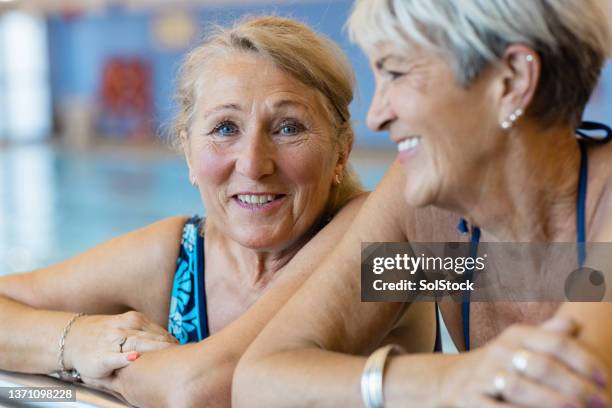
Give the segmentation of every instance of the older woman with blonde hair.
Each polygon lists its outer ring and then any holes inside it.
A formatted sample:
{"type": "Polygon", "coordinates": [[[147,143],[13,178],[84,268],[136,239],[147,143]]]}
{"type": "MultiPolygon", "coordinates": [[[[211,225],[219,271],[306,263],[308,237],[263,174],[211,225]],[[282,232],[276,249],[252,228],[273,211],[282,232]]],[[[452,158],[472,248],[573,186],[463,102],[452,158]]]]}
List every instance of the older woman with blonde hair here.
{"type": "MultiPolygon", "coordinates": [[[[476,255],[481,243],[574,242],[578,250],[571,264],[563,257],[536,258],[528,253],[525,260],[548,267],[561,281],[566,269],[599,261],[596,254],[582,251],[590,241],[612,241],[612,158],[611,129],[590,123],[584,127],[603,131],[604,138],[593,139],[579,127],[583,110],[597,82],[610,46],[610,23],[600,1],[510,0],[358,0],[349,22],[349,31],[369,56],[377,86],[367,119],[373,130],[387,131],[398,147],[398,160],[374,192],[369,196],[341,242],[255,340],[239,364],[234,379],[234,405],[238,407],[336,406],[553,407],[606,407],[612,402],[612,345],[611,303],[534,302],[471,302],[467,289],[458,302],[440,302],[441,314],[460,355],[426,354],[390,356],[398,347],[386,346],[369,355],[371,346],[386,336],[398,315],[417,304],[360,302],[360,242],[467,242],[476,255]]],[[[522,272],[505,264],[491,264],[486,271],[511,278],[522,272]]],[[[611,277],[609,245],[603,255],[603,282],[611,277]]],[[[540,276],[531,268],[527,282],[536,285],[540,276]]]]}
{"type": "Polygon", "coordinates": [[[363,201],[362,189],[347,164],[354,137],[348,108],[353,96],[353,74],[344,56],[334,43],[295,21],[277,17],[249,18],[230,28],[216,30],[187,56],[180,75],[178,98],[180,110],[176,123],[176,134],[187,160],[190,181],[200,192],[208,217],[174,217],[113,240],[63,263],[29,273],[0,277],[0,369],[28,373],[52,373],[117,392],[135,406],[229,406],[232,373],[240,356],[259,331],[338,241],[363,201]]]}

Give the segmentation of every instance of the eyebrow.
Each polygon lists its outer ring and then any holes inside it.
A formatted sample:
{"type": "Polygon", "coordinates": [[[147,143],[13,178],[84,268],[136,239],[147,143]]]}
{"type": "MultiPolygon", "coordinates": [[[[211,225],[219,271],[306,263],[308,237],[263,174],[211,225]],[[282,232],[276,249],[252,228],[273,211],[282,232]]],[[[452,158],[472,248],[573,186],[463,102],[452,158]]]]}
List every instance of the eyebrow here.
{"type": "Polygon", "coordinates": [[[378,70],[381,70],[383,67],[386,61],[392,56],[389,55],[387,55],[379,59],[375,62],[375,65],[378,70]]]}
{"type": "Polygon", "coordinates": [[[392,60],[394,59],[399,61],[397,62],[405,62],[406,58],[400,56],[389,54],[377,60],[375,63],[376,68],[379,70],[383,69],[383,68],[385,64],[388,60],[392,60]]]}
{"type": "MultiPolygon", "coordinates": [[[[311,111],[311,107],[304,103],[299,101],[287,99],[283,99],[276,102],[272,105],[274,109],[278,109],[287,106],[296,106],[305,108],[309,112],[311,111]]],[[[210,109],[204,113],[204,117],[210,116],[210,115],[220,111],[230,110],[237,111],[242,111],[241,105],[234,103],[229,103],[227,104],[223,104],[210,109]]]]}
{"type": "Polygon", "coordinates": [[[205,112],[204,115],[205,117],[217,112],[227,110],[231,110],[240,111],[242,110],[240,106],[240,105],[234,103],[231,103],[227,104],[223,104],[215,107],[205,112]]]}

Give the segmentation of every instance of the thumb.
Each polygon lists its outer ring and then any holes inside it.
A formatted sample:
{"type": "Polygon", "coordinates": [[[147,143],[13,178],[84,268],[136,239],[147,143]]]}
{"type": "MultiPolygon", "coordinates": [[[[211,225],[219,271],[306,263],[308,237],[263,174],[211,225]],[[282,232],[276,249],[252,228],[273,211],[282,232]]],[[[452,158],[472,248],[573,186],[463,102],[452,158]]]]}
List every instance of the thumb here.
{"type": "Polygon", "coordinates": [[[541,327],[547,330],[553,331],[559,333],[563,333],[573,337],[579,334],[580,327],[572,318],[553,317],[542,323],[541,327]]]}
{"type": "Polygon", "coordinates": [[[116,370],[125,367],[137,359],[141,354],[137,352],[127,352],[125,353],[107,353],[104,357],[102,361],[103,368],[105,372],[111,373],[116,370]]]}

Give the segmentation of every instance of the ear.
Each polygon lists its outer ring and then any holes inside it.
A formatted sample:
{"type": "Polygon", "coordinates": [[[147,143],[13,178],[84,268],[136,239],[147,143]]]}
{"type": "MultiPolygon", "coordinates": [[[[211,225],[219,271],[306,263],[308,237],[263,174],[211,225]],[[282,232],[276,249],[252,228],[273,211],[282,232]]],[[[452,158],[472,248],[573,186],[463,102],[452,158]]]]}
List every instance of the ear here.
{"type": "Polygon", "coordinates": [[[352,131],[350,137],[340,146],[338,154],[338,159],[336,165],[336,170],[335,174],[344,175],[345,170],[347,166],[349,157],[352,149],[353,143],[353,136],[352,131]]]}
{"type": "Polygon", "coordinates": [[[534,97],[539,81],[541,69],[541,61],[538,54],[532,49],[524,45],[518,44],[513,44],[506,49],[500,62],[501,75],[500,98],[498,120],[500,124],[505,121],[514,113],[519,110],[526,112],[534,97]]]}
{"type": "Polygon", "coordinates": [[[190,183],[193,178],[192,165],[191,167],[190,154],[189,141],[188,134],[186,130],[181,130],[179,133],[179,137],[182,149],[188,166],[189,172],[189,177],[190,183]]]}

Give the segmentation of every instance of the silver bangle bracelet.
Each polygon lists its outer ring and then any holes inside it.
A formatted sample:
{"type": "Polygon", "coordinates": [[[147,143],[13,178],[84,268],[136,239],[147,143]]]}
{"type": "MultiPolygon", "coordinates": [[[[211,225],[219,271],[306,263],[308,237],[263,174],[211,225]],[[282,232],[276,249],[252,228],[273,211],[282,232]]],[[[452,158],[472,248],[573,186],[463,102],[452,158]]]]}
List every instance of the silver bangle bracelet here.
{"type": "Polygon", "coordinates": [[[80,374],[74,369],[70,370],[66,370],[64,357],[65,351],[65,341],[68,333],[71,327],[78,318],[84,316],[84,313],[78,313],[71,318],[64,328],[61,336],[59,342],[59,352],[58,361],[59,369],[58,374],[61,379],[65,380],[80,381],[80,374]]]}
{"type": "Polygon", "coordinates": [[[361,392],[363,404],[365,408],[384,408],[383,379],[384,371],[387,359],[390,354],[399,354],[405,352],[401,346],[395,344],[382,347],[373,352],[367,360],[361,378],[361,392]]]}

